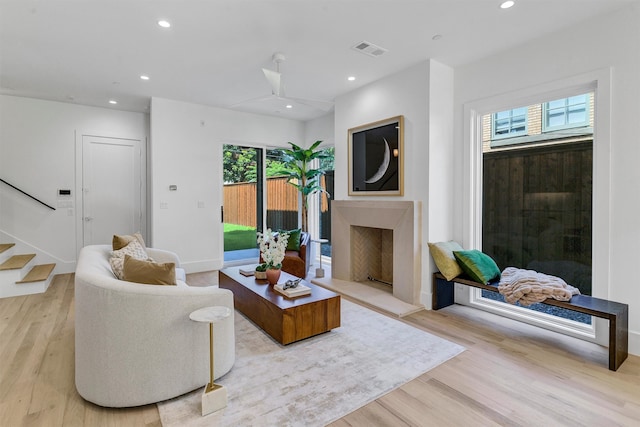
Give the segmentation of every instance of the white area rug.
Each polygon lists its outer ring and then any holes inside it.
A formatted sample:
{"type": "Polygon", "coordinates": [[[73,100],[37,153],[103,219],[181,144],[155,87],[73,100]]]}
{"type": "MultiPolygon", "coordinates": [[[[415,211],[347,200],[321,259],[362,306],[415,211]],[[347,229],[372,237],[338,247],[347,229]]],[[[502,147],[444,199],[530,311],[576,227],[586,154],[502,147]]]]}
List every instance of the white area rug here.
{"type": "Polygon", "coordinates": [[[338,419],[424,373],[463,351],[463,347],[358,305],[342,299],[341,327],[327,333],[286,346],[278,344],[243,316],[236,311],[236,361],[232,370],[216,382],[227,387],[228,395],[228,407],[205,417],[201,416],[201,389],[158,404],[162,424],[166,427],[178,426],[323,426],[338,419]]]}

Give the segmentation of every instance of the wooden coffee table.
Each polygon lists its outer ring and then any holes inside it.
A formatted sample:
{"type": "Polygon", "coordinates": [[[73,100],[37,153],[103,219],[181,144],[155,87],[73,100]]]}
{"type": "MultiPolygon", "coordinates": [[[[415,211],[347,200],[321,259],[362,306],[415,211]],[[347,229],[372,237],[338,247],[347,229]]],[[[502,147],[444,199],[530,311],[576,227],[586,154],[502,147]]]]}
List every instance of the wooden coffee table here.
{"type": "MultiPolygon", "coordinates": [[[[231,290],[234,295],[235,308],[251,320],[277,341],[284,345],[329,331],[340,326],[340,295],[328,290],[305,281],[300,282],[312,289],[312,294],[291,299],[282,295],[269,286],[266,280],[259,280],[252,276],[245,276],[239,273],[239,267],[231,267],[220,270],[219,275],[219,287],[231,290]]],[[[279,283],[283,283],[287,280],[298,278],[282,271],[279,283]]]]}

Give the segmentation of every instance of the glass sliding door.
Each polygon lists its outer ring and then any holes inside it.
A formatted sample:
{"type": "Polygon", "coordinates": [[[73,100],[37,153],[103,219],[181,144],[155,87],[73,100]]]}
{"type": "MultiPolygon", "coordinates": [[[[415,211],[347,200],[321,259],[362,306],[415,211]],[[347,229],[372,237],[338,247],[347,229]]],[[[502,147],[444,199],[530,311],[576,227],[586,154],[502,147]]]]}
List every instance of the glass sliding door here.
{"type": "Polygon", "coordinates": [[[327,158],[320,159],[320,168],[326,171],[322,179],[322,185],[326,192],[321,194],[320,193],[318,206],[319,230],[319,238],[328,240],[328,243],[321,244],[323,257],[331,257],[331,201],[334,194],[334,159],[335,147],[329,147],[324,149],[327,158]]]}
{"type": "Polygon", "coordinates": [[[296,188],[292,185],[287,183],[287,177],[282,173],[285,169],[282,159],[282,151],[279,149],[268,149],[266,152],[266,191],[267,195],[266,226],[274,230],[290,230],[299,228],[299,194],[296,188]]]}
{"type": "Polygon", "coordinates": [[[233,145],[223,145],[224,214],[224,262],[257,262],[259,255],[256,239],[258,231],[262,231],[263,217],[263,169],[263,150],[259,148],[233,145]]]}
{"type": "MultiPolygon", "coordinates": [[[[281,149],[267,149],[235,145],[223,145],[224,209],[224,263],[257,263],[259,258],[256,239],[256,233],[265,227],[274,230],[292,230],[300,227],[300,195],[296,187],[288,183],[281,149]]],[[[316,217],[310,223],[319,225],[319,231],[312,227],[311,235],[331,239],[330,216],[330,198],[322,194],[319,199],[319,210],[309,210],[310,216],[316,217]]],[[[322,166],[328,171],[322,182],[328,194],[333,194],[333,155],[334,147],[325,149],[329,155],[327,159],[322,159],[322,166]]],[[[331,249],[330,244],[323,244],[323,255],[330,256],[331,249]]]]}

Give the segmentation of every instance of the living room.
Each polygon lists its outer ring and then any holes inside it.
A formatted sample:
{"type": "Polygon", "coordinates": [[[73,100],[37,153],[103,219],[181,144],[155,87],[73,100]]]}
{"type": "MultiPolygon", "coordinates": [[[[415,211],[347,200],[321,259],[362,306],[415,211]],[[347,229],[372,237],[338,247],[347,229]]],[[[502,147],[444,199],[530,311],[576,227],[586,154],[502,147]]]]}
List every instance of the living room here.
{"type": "MultiPolygon", "coordinates": [[[[640,294],[632,280],[640,233],[634,215],[640,205],[640,170],[634,165],[639,151],[634,123],[640,112],[637,100],[640,94],[640,11],[637,1],[623,8],[453,68],[434,59],[426,59],[335,98],[335,112],[307,122],[246,113],[163,97],[151,97],[149,113],[133,112],[18,96],[7,90],[0,97],[0,175],[46,199],[56,200],[58,189],[72,189],[74,205],[51,213],[35,209],[3,186],[0,190],[0,236],[14,236],[51,255],[59,265],[56,274],[72,273],[82,242],[77,149],[84,135],[107,135],[144,141],[143,154],[147,159],[143,192],[147,198],[141,226],[151,246],[178,252],[188,273],[221,269],[222,265],[222,240],[220,223],[210,219],[220,217],[221,193],[212,189],[221,188],[220,158],[222,144],[239,141],[267,147],[284,146],[289,141],[308,144],[316,139],[335,146],[336,183],[334,200],[349,200],[347,178],[349,168],[346,139],[349,128],[402,114],[405,119],[405,184],[403,197],[366,198],[376,200],[410,200],[422,202],[421,301],[428,308],[431,300],[431,274],[437,270],[424,246],[430,241],[457,240],[467,248],[477,244],[473,221],[473,158],[470,151],[470,112],[483,101],[500,105],[503,95],[516,92],[521,99],[597,81],[599,115],[604,125],[598,133],[597,175],[594,184],[597,207],[594,244],[595,290],[599,296],[629,304],[629,358],[616,374],[600,370],[599,356],[589,355],[584,370],[616,385],[604,392],[627,394],[626,381],[640,373],[640,317],[636,316],[640,294]]],[[[439,331],[438,321],[457,332],[443,332],[469,342],[466,347],[482,347],[487,365],[495,361],[500,350],[488,349],[488,343],[499,339],[481,326],[484,340],[457,330],[461,327],[438,312],[418,316],[424,327],[439,331]]],[[[517,344],[517,335],[473,310],[460,313],[458,321],[471,325],[482,320],[517,344]]],[[[562,345],[569,356],[560,366],[584,363],[575,349],[562,345]]],[[[448,366],[442,374],[452,388],[455,366],[448,366]]],[[[11,316],[20,309],[3,304],[3,318],[11,316]]],[[[472,364],[463,366],[464,379],[472,382],[472,364]]],[[[8,391],[3,397],[3,414],[13,402],[8,391]]],[[[633,417],[627,414],[617,422],[629,425],[633,417]]],[[[23,344],[15,343],[16,348],[3,350],[13,356],[23,344]]],[[[504,373],[492,366],[491,371],[496,377],[504,373]]],[[[490,392],[476,384],[476,393],[490,392]]],[[[589,352],[593,349],[577,344],[577,348],[589,352]]],[[[539,367],[535,372],[548,380],[539,367]]],[[[565,342],[551,335],[550,341],[565,342]]],[[[571,385],[579,392],[578,380],[571,385]]],[[[570,385],[562,391],[569,396],[570,385]]]]}

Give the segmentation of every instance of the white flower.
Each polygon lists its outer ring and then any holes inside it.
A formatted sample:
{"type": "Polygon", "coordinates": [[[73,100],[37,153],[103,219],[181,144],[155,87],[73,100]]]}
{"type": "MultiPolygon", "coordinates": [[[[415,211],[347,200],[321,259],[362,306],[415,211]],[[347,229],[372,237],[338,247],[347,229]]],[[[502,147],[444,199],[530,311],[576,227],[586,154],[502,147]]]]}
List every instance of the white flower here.
{"type": "Polygon", "coordinates": [[[257,240],[264,263],[270,268],[280,269],[282,265],[281,264],[284,258],[289,237],[289,233],[281,233],[278,235],[269,228],[263,233],[257,232],[258,237],[257,240]]]}

